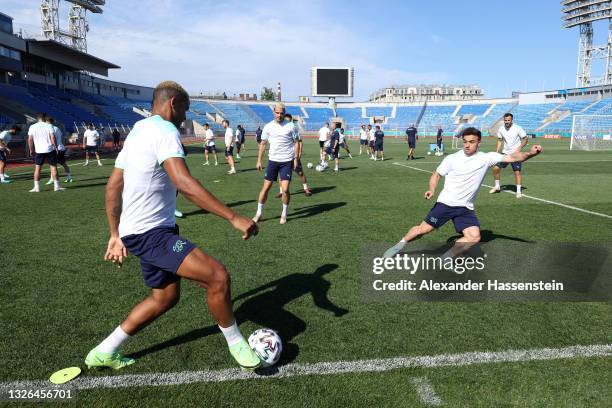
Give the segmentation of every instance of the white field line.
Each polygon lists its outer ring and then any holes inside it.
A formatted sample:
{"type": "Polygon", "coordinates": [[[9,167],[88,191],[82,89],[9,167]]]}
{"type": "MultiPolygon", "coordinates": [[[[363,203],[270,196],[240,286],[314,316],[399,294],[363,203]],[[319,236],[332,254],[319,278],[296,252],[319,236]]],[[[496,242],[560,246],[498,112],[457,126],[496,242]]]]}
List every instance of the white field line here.
{"type": "Polygon", "coordinates": [[[10,390],[20,389],[53,388],[90,389],[132,387],[149,387],[244,380],[264,379],[276,379],[312,375],[333,375],[357,373],[380,372],[404,368],[428,368],[469,366],[476,364],[525,362],[612,356],[612,344],[597,345],[500,351],[496,352],[470,352],[429,356],[404,357],[350,361],[323,362],[308,364],[290,364],[283,366],[270,368],[258,373],[242,370],[237,368],[217,370],[190,371],[167,373],[127,374],[99,377],[81,377],[61,386],[56,386],[45,380],[4,382],[0,384],[0,396],[5,394],[10,390]]]}
{"type": "Polygon", "coordinates": [[[433,388],[427,377],[415,377],[411,379],[411,383],[414,387],[417,393],[423,402],[427,405],[434,406],[438,406],[442,405],[442,401],[433,388]]]}
{"type": "MultiPolygon", "coordinates": [[[[612,162],[612,159],[602,159],[598,160],[573,160],[561,161],[563,160],[555,161],[537,160],[531,161],[529,162],[529,166],[533,165],[534,164],[544,163],[548,164],[553,163],[591,163],[608,162],[612,162]]],[[[442,160],[438,160],[440,161],[430,162],[426,162],[418,161],[417,164],[440,164],[442,160]]]]}
{"type": "MultiPolygon", "coordinates": [[[[565,208],[592,215],[594,215],[610,219],[612,219],[612,215],[605,214],[592,211],[569,205],[554,201],[544,199],[524,194],[521,197],[530,199],[565,208]]],[[[427,170],[421,169],[416,167],[410,166],[400,163],[395,162],[392,164],[408,168],[425,173],[431,174],[434,172],[427,170]]],[[[516,194],[514,192],[505,190],[501,192],[512,194],[516,194]]],[[[492,188],[494,187],[486,184],[480,184],[483,186],[488,188],[492,188]]]]}

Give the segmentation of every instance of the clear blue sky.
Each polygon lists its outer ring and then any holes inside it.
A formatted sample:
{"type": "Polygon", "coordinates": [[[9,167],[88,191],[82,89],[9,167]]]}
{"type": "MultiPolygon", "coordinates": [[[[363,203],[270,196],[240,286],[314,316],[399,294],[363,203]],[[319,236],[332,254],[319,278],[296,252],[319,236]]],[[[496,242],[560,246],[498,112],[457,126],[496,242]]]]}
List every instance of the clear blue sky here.
{"type": "MultiPolygon", "coordinates": [[[[282,82],[284,98],[294,100],[300,95],[309,95],[309,70],[311,66],[330,66],[347,65],[355,67],[355,100],[366,100],[374,90],[392,84],[442,83],[481,85],[488,97],[506,97],[513,91],[551,89],[573,86],[575,81],[578,37],[577,29],[561,29],[561,6],[558,0],[530,0],[494,1],[490,0],[438,1],[280,1],[108,0],[102,15],[90,15],[89,52],[122,67],[111,74],[110,79],[151,86],[164,79],[174,79],[184,84],[191,92],[214,91],[259,93],[262,86],[274,87],[277,81],[282,82]]],[[[16,25],[24,24],[31,28],[40,26],[38,0],[2,0],[0,11],[14,17],[16,25]]],[[[68,3],[61,2],[61,23],[67,25],[68,3]]],[[[606,30],[606,23],[598,23],[594,29],[606,30]]]]}

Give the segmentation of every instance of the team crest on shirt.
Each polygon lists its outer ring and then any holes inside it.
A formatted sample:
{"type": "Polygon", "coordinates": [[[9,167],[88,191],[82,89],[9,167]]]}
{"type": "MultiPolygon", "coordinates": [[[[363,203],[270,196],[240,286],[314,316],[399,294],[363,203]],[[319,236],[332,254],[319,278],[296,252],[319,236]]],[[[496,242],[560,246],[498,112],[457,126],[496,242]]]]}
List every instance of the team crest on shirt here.
{"type": "Polygon", "coordinates": [[[181,252],[183,250],[186,243],[186,241],[177,240],[173,247],[173,251],[179,253],[177,252],[181,252]]]}
{"type": "Polygon", "coordinates": [[[430,217],[430,222],[434,224],[436,224],[438,220],[436,217],[430,217]]]}

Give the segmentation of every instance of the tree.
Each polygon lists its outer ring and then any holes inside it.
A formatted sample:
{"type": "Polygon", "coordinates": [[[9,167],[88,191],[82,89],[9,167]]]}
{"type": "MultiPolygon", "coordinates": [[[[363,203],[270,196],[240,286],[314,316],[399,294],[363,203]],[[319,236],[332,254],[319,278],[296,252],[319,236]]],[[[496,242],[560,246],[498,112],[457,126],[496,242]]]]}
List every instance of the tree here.
{"type": "Polygon", "coordinates": [[[263,101],[273,101],[275,100],[275,96],[272,88],[264,87],[263,86],[261,93],[261,98],[259,98],[263,101]]]}

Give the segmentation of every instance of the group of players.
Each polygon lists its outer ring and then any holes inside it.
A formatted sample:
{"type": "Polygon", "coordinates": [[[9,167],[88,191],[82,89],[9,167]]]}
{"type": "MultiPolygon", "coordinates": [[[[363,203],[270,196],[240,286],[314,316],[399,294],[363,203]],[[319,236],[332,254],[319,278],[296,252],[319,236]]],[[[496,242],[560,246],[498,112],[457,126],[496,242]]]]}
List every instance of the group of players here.
{"type": "MultiPolygon", "coordinates": [[[[119,348],[131,337],[176,305],[180,298],[180,278],[192,280],[207,290],[208,309],[226,340],[231,355],[241,367],[253,370],[262,364],[241,333],[232,311],[229,273],[219,261],[204,252],[180,234],[175,219],[176,198],[178,191],[199,207],[226,220],[241,233],[244,240],[257,235],[269,191],[274,181],[280,181],[282,203],[281,224],[286,223],[290,197],[289,182],[294,171],[300,175],[302,143],[295,124],[282,103],[274,105],[274,119],[261,130],[256,168],[261,171],[264,152],[269,144],[269,158],[259,196],[256,215],[251,219],[240,215],[220,201],[190,174],[184,159],[185,154],[178,130],[189,107],[189,95],[177,82],[165,81],[154,89],[152,116],[137,123],[128,136],[118,156],[105,190],[105,206],[110,232],[105,258],[121,267],[129,252],[139,258],[145,284],[151,288],[150,295],[134,307],[121,324],[87,354],[85,362],[88,367],[107,367],[118,369],[131,365],[136,361],[119,353],[119,348]]],[[[541,146],[534,146],[526,153],[520,151],[525,143],[518,128],[513,130],[511,116],[505,122],[505,134],[514,134],[520,138],[518,147],[503,141],[514,151],[503,154],[479,152],[481,137],[480,131],[474,128],[466,128],[462,135],[463,149],[445,158],[430,178],[429,187],[424,196],[428,200],[432,198],[441,177],[446,177],[445,185],[435,205],[423,221],[409,230],[402,240],[387,251],[384,256],[393,257],[407,244],[452,220],[462,237],[457,241],[472,243],[480,241],[480,225],[474,211],[473,203],[483,178],[490,166],[522,162],[541,153],[541,146]]],[[[28,132],[30,149],[34,148],[37,155],[35,178],[40,176],[40,167],[44,161],[55,162],[60,149],[53,129],[43,116],[28,132]],[[47,138],[47,144],[38,146],[39,140],[47,138]]],[[[329,138],[332,153],[337,161],[340,144],[340,129],[336,124],[329,138]]],[[[227,139],[228,135],[234,136],[226,120],[226,151],[231,175],[236,172],[232,158],[233,142],[227,139]]],[[[374,131],[374,152],[365,150],[377,160],[377,152],[383,152],[382,136],[377,137],[374,131]]],[[[60,188],[56,171],[52,166],[52,179],[56,189],[60,188]]],[[[8,149],[2,142],[0,152],[8,149]]]]}

